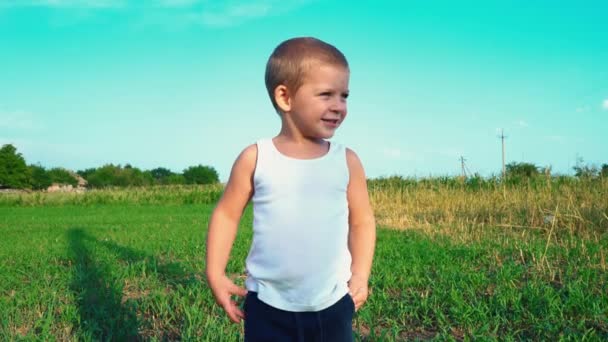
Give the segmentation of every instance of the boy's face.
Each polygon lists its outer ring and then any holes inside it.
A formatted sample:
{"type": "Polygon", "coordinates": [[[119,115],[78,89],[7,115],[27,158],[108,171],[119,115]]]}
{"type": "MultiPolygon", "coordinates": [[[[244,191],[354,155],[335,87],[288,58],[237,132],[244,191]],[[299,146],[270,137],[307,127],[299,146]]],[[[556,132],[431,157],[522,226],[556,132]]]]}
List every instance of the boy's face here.
{"type": "Polygon", "coordinates": [[[349,91],[349,70],[341,66],[326,64],[314,63],[306,73],[302,84],[295,94],[290,98],[290,110],[283,114],[288,115],[295,127],[304,137],[326,139],[332,137],[335,132],[347,115],[347,99],[349,91]]]}

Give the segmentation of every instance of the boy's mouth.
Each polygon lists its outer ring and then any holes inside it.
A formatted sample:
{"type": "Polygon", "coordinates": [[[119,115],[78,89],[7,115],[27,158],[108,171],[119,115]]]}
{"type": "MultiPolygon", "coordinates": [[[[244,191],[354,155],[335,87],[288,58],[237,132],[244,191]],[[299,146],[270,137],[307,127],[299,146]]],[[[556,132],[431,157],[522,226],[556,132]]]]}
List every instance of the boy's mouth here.
{"type": "Polygon", "coordinates": [[[337,125],[339,121],[338,119],[320,119],[323,121],[327,123],[329,123],[333,125],[337,125]]]}

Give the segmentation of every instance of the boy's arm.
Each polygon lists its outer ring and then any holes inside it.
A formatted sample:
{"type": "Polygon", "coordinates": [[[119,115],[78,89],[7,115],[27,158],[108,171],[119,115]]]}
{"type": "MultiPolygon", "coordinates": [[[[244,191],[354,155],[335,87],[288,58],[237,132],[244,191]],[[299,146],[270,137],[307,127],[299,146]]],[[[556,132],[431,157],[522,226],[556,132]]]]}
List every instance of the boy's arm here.
{"type": "Polygon", "coordinates": [[[364,304],[368,296],[368,282],[371,270],[376,238],[376,229],[374,215],[370,204],[365,174],[363,167],[357,155],[352,150],[347,149],[346,155],[350,178],[347,190],[347,195],[349,210],[349,233],[348,242],[349,248],[352,258],[351,270],[352,274],[349,284],[349,290],[355,304],[357,310],[364,304]]]}
{"type": "Polygon", "coordinates": [[[248,292],[244,289],[237,286],[225,275],[225,270],[237,232],[238,226],[242,213],[253,193],[253,173],[255,168],[257,155],[257,145],[251,145],[242,152],[234,163],[229,180],[223,194],[211,216],[208,228],[206,255],[206,277],[217,302],[225,310],[231,320],[237,323],[245,316],[231,297],[232,295],[243,296],[248,292]]]}

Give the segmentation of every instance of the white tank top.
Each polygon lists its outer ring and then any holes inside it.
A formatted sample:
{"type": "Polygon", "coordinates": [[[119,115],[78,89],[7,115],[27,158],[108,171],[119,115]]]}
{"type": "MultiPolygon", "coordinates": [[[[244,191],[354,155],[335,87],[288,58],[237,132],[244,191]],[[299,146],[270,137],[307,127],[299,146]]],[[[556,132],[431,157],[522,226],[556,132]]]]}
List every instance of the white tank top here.
{"type": "Polygon", "coordinates": [[[347,282],[350,278],[351,256],[348,247],[348,215],[347,190],[349,175],[344,146],[331,142],[328,153],[319,158],[306,160],[292,158],[284,155],[277,150],[271,139],[264,139],[257,142],[257,162],[254,174],[254,193],[252,198],[254,214],[252,245],[246,261],[247,274],[246,285],[248,290],[257,292],[260,300],[278,309],[297,312],[322,310],[334,304],[348,292],[347,282]]]}

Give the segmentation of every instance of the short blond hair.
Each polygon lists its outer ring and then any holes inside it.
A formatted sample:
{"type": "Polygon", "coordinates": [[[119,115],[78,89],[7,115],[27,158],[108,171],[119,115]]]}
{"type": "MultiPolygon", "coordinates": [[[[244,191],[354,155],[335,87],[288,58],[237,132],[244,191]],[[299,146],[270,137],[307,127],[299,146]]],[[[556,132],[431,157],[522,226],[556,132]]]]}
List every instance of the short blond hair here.
{"type": "Polygon", "coordinates": [[[285,85],[294,95],[303,82],[306,71],[316,63],[328,64],[343,67],[348,69],[348,63],[342,52],[332,45],[312,37],[300,37],[287,40],[279,44],[268,59],[265,72],[265,84],[272,103],[277,112],[280,112],[274,96],[275,89],[280,85],[285,85]]]}

